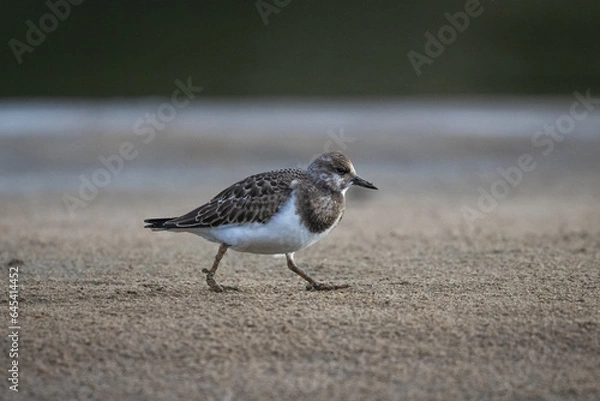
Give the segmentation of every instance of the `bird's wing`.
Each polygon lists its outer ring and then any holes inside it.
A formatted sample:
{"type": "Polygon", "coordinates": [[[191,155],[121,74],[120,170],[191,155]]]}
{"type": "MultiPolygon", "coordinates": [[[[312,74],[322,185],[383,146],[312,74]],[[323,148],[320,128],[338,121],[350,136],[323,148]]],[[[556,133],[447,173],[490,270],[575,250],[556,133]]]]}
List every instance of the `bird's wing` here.
{"type": "Polygon", "coordinates": [[[184,229],[191,228],[215,227],[230,224],[253,223],[251,222],[266,223],[271,219],[290,196],[292,192],[292,182],[296,179],[304,177],[306,173],[300,169],[282,169],[254,175],[238,182],[227,188],[217,195],[207,203],[184,215],[170,220],[164,223],[164,228],[180,228],[184,229]]]}

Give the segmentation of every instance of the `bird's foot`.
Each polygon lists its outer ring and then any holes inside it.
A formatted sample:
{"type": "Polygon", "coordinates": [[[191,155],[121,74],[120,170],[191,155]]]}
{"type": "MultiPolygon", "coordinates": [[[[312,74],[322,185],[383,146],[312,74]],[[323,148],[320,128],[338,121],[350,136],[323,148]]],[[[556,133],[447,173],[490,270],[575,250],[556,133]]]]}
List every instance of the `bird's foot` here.
{"type": "Polygon", "coordinates": [[[210,287],[212,291],[220,293],[228,291],[238,291],[239,293],[240,289],[238,287],[232,286],[221,285],[217,283],[213,280],[213,282],[208,284],[210,287]]]}
{"type": "Polygon", "coordinates": [[[309,283],[306,287],[307,291],[325,291],[343,289],[348,288],[351,286],[347,284],[339,284],[339,285],[327,283],[315,282],[313,283],[309,283]]]}
{"type": "Polygon", "coordinates": [[[220,293],[222,292],[229,291],[240,291],[237,287],[231,286],[227,286],[218,284],[214,278],[214,272],[212,272],[207,269],[203,269],[202,272],[206,274],[206,280],[208,285],[212,291],[220,293]]]}

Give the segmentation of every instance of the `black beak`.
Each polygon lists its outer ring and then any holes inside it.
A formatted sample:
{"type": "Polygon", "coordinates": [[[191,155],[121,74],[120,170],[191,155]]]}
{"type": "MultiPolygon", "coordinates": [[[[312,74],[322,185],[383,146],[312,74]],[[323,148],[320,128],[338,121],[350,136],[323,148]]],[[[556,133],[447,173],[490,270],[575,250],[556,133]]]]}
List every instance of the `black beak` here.
{"type": "Polygon", "coordinates": [[[370,182],[363,179],[358,176],[356,176],[352,181],[353,184],[356,185],[375,190],[378,190],[378,188],[370,182]]]}

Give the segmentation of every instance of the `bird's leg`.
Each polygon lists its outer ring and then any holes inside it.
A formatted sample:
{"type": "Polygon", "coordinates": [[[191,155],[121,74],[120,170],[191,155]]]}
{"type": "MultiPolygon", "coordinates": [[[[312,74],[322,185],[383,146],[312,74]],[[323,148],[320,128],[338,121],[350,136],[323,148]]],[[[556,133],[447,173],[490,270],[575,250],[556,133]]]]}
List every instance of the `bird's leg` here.
{"type": "Polygon", "coordinates": [[[225,286],[218,284],[214,278],[214,276],[218,268],[220,262],[226,252],[228,248],[228,244],[221,244],[217,253],[213,264],[210,270],[206,269],[206,268],[201,271],[206,274],[206,280],[208,285],[213,291],[218,292],[222,292],[226,290],[239,290],[235,287],[225,286]]]}
{"type": "Polygon", "coordinates": [[[293,253],[287,253],[286,255],[288,268],[308,282],[306,289],[310,291],[313,290],[321,291],[324,290],[333,290],[346,288],[350,287],[347,284],[337,285],[318,282],[312,278],[297,266],[293,258],[293,253]]]}

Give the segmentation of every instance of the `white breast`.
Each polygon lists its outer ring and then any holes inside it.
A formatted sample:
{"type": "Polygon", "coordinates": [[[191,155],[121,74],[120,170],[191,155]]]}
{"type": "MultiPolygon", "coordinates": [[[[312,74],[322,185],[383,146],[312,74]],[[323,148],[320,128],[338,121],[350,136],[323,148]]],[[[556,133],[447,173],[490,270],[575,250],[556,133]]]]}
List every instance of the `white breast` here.
{"type": "Polygon", "coordinates": [[[220,227],[211,228],[193,229],[189,231],[210,241],[229,244],[231,248],[237,251],[266,254],[291,253],[312,245],[329,234],[341,218],[341,214],[331,227],[322,233],[311,233],[301,221],[300,216],[296,213],[295,200],[295,195],[292,195],[273,218],[268,223],[233,224],[220,227]]]}

